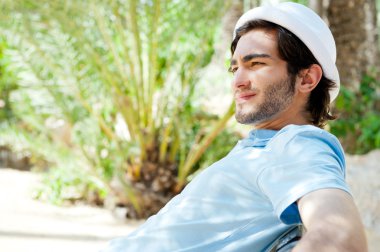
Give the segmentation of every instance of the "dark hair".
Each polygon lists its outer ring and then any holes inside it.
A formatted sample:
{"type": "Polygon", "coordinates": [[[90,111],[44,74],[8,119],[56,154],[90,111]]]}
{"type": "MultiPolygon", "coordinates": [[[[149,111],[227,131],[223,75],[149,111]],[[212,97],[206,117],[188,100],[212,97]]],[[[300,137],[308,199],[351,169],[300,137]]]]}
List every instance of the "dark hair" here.
{"type": "MultiPolygon", "coordinates": [[[[308,47],[296,36],[293,33],[281,26],[271,22],[263,20],[253,20],[246,23],[236,31],[236,36],[231,44],[231,53],[233,54],[237,46],[239,39],[245,34],[254,29],[275,30],[277,33],[278,51],[281,58],[287,62],[287,70],[290,76],[296,76],[301,70],[309,68],[311,65],[316,64],[320,65],[308,47]]],[[[336,119],[336,116],[330,115],[330,96],[329,91],[336,85],[331,79],[326,78],[324,74],[316,87],[312,91],[309,97],[306,109],[310,114],[311,118],[310,122],[317,127],[323,128],[327,121],[336,119]]]]}

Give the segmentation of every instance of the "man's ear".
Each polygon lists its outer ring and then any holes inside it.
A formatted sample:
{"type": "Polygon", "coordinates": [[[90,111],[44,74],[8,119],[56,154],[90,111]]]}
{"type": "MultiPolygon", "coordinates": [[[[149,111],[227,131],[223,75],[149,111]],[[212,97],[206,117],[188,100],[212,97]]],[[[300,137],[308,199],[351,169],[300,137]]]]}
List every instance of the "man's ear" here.
{"type": "Polygon", "coordinates": [[[313,64],[308,68],[301,71],[300,75],[301,81],[298,87],[298,90],[302,93],[310,93],[317,85],[321,79],[322,77],[323,72],[321,67],[317,64],[313,64]]]}

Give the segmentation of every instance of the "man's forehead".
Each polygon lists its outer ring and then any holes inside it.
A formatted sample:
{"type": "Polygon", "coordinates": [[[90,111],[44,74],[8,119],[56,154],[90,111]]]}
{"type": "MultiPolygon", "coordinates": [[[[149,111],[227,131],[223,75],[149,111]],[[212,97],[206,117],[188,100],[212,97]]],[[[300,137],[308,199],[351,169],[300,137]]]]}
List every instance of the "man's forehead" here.
{"type": "Polygon", "coordinates": [[[241,37],[237,43],[234,54],[232,55],[231,64],[233,60],[237,61],[236,60],[248,58],[252,59],[253,58],[278,58],[278,46],[276,33],[268,30],[258,29],[254,29],[241,36],[241,37]]]}

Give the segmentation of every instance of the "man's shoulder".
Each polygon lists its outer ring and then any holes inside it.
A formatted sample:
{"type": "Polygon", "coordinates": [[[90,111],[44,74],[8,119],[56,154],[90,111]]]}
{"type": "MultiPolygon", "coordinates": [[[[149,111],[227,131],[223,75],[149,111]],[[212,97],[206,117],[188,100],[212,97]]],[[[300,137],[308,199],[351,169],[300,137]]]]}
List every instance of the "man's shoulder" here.
{"type": "Polygon", "coordinates": [[[325,130],[312,125],[297,125],[291,124],[282,128],[279,132],[280,133],[296,134],[299,133],[317,133],[321,134],[322,133],[326,133],[330,134],[325,130]]]}
{"type": "Polygon", "coordinates": [[[339,144],[339,140],[332,134],[325,130],[312,125],[287,125],[287,126],[283,128],[276,134],[276,138],[279,139],[284,139],[291,140],[295,138],[301,138],[305,140],[309,139],[317,141],[322,141],[320,140],[332,142],[339,144]]]}
{"type": "Polygon", "coordinates": [[[344,155],[343,149],[338,139],[334,135],[323,129],[310,125],[288,125],[280,130],[273,138],[271,144],[273,148],[288,149],[290,148],[294,151],[300,148],[304,154],[308,150],[315,150],[328,149],[340,155],[344,155]]]}

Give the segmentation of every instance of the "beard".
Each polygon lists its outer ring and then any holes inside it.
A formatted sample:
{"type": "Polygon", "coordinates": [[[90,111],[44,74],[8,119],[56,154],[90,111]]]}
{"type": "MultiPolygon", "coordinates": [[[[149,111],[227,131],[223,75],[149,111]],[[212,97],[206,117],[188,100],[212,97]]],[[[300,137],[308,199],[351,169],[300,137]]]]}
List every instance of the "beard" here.
{"type": "Polygon", "coordinates": [[[267,88],[263,90],[264,99],[262,103],[257,105],[255,110],[253,107],[252,110],[247,112],[241,107],[244,105],[236,105],[235,117],[238,122],[242,124],[255,124],[263,122],[273,118],[278,114],[286,109],[292,102],[295,91],[295,85],[296,75],[292,76],[287,76],[286,80],[281,80],[275,83],[270,84],[267,88]]]}

